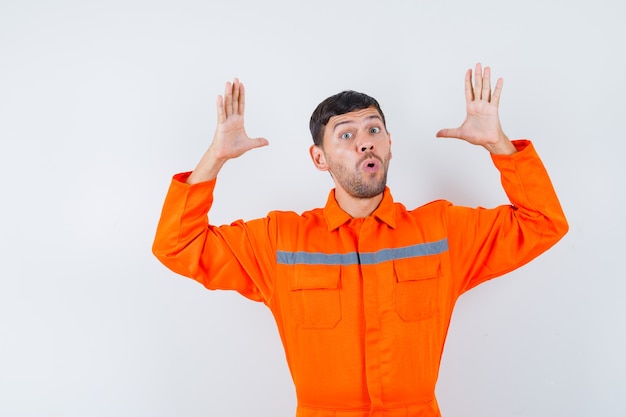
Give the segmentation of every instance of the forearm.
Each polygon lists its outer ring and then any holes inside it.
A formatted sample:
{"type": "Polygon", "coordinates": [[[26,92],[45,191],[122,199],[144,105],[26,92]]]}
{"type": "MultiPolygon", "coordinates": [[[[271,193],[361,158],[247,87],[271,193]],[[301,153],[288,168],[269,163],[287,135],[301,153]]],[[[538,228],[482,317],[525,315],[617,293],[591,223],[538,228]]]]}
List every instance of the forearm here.
{"type": "Polygon", "coordinates": [[[519,229],[519,241],[536,242],[536,247],[530,249],[528,256],[531,258],[546,250],[563,237],[568,231],[568,224],[555,190],[543,163],[537,154],[531,142],[525,139],[513,142],[518,152],[510,156],[492,154],[492,159],[501,174],[502,185],[513,207],[513,214],[519,229]]]}
{"type": "Polygon", "coordinates": [[[556,193],[543,163],[537,154],[530,140],[517,140],[512,143],[519,155],[508,156],[494,154],[491,158],[501,174],[502,184],[513,205],[517,207],[526,207],[535,210],[541,210],[545,207],[553,208],[558,211],[558,215],[564,217],[556,193]]]}
{"type": "Polygon", "coordinates": [[[166,196],[157,229],[152,249],[155,256],[164,264],[175,272],[187,276],[193,275],[193,262],[189,262],[189,266],[180,263],[180,256],[183,251],[192,252],[199,252],[193,248],[197,245],[202,246],[202,242],[196,242],[207,229],[208,221],[207,214],[212,204],[213,198],[214,180],[191,186],[185,183],[189,177],[189,173],[176,174],[173,178],[166,196]]]}

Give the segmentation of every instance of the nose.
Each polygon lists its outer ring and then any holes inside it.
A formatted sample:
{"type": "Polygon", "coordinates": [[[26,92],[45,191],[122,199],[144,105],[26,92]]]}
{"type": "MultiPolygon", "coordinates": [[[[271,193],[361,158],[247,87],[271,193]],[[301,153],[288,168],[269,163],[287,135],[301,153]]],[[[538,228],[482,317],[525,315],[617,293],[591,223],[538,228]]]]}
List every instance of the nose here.
{"type": "Polygon", "coordinates": [[[360,135],[359,141],[357,143],[357,147],[359,152],[363,153],[369,151],[373,151],[374,147],[374,144],[371,138],[366,135],[360,135]]]}

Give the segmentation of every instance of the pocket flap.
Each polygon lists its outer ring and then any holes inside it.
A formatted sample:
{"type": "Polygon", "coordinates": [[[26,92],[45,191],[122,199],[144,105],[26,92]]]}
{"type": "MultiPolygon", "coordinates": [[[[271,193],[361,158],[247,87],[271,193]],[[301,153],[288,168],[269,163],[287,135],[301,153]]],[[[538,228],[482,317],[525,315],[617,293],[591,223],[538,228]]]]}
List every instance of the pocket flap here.
{"type": "Polygon", "coordinates": [[[394,268],[398,282],[415,281],[437,278],[441,276],[441,264],[440,255],[429,255],[412,258],[394,260],[394,268]]]}
{"type": "Polygon", "coordinates": [[[291,269],[289,280],[289,290],[322,289],[338,289],[340,286],[340,265],[293,265],[291,269]]]}

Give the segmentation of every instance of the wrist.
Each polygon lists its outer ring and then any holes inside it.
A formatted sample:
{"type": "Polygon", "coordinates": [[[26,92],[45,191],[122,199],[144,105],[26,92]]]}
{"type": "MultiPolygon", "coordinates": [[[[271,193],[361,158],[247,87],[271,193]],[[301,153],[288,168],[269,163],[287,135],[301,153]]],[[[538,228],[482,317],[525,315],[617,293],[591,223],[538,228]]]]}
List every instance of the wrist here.
{"type": "Polygon", "coordinates": [[[228,158],[220,158],[211,147],[210,147],[204,155],[196,167],[187,179],[187,184],[192,184],[209,181],[215,179],[217,175],[228,158]]]}
{"type": "Polygon", "coordinates": [[[500,155],[511,155],[517,152],[517,149],[510,139],[506,135],[502,134],[498,141],[494,143],[485,144],[484,146],[491,154],[500,155]]]}

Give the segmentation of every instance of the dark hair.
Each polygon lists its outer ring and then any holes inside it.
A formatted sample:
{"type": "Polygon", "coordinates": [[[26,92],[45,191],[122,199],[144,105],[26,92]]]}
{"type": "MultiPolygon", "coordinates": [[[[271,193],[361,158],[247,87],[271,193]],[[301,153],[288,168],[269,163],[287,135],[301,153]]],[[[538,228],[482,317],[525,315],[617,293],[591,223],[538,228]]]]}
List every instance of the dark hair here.
{"type": "Polygon", "coordinates": [[[347,90],[329,97],[320,103],[314,111],[310,120],[310,129],[314,144],[318,146],[322,146],[325,127],[331,117],[371,107],[374,107],[379,113],[386,129],[386,124],[384,115],[377,100],[365,94],[350,90],[347,90]]]}

